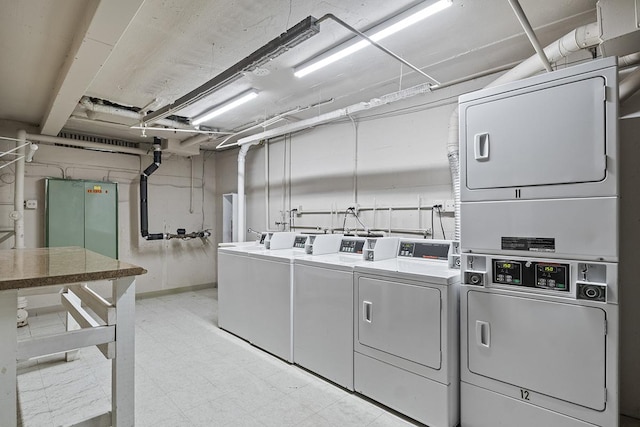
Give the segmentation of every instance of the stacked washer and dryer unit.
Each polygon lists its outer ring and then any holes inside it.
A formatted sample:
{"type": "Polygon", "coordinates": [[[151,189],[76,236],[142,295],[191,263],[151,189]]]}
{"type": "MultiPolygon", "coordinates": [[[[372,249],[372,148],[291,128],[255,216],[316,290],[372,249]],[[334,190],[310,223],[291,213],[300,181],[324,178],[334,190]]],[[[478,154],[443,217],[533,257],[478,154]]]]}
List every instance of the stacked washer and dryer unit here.
{"type": "Polygon", "coordinates": [[[461,331],[461,421],[463,427],[489,427],[504,426],[539,427],[618,426],[619,399],[618,368],[619,352],[618,287],[619,239],[619,188],[617,70],[615,58],[605,58],[460,97],[460,139],[462,284],[460,293],[461,331]]]}

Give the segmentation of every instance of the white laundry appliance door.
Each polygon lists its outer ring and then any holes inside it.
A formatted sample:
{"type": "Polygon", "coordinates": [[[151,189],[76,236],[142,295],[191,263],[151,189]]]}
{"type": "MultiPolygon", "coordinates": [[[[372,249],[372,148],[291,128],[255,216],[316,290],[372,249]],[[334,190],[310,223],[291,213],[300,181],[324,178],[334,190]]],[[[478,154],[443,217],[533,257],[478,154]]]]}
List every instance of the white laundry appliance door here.
{"type": "Polygon", "coordinates": [[[353,391],[353,274],[352,270],[339,270],[303,265],[294,265],[294,362],[348,389],[353,391]]]}
{"type": "Polygon", "coordinates": [[[218,326],[245,339],[250,340],[250,330],[253,323],[254,323],[250,309],[250,305],[249,301],[251,297],[246,266],[248,258],[242,255],[230,254],[220,251],[218,255],[218,326]]]}
{"type": "Polygon", "coordinates": [[[289,259],[284,259],[280,261],[251,257],[248,274],[250,281],[250,306],[252,323],[250,340],[255,345],[287,361],[292,361],[292,292],[291,285],[292,265],[289,259]]]}
{"type": "Polygon", "coordinates": [[[469,291],[467,306],[467,325],[468,369],[473,373],[520,387],[523,393],[536,392],[599,411],[604,410],[606,405],[605,371],[606,337],[606,312],[598,308],[573,304],[569,304],[476,291],[469,291]]]}
{"type": "Polygon", "coordinates": [[[606,176],[605,128],[606,120],[604,96],[606,84],[605,77],[598,76],[513,95],[507,93],[499,98],[465,107],[466,119],[463,129],[464,137],[462,147],[466,157],[466,186],[470,189],[485,189],[603,181],[606,176]]]}
{"type": "Polygon", "coordinates": [[[358,290],[358,340],[359,344],[435,369],[441,369],[441,295],[439,289],[382,279],[359,276],[357,284],[358,290]]]}

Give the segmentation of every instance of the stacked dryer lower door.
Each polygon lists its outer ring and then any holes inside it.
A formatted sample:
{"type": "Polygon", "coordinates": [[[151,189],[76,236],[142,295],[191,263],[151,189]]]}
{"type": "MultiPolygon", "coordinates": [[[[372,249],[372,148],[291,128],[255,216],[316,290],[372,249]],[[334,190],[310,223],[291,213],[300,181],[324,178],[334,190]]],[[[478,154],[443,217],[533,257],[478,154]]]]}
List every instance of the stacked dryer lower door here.
{"type": "Polygon", "coordinates": [[[569,260],[475,255],[463,254],[463,266],[466,284],[461,285],[461,377],[462,425],[473,427],[517,426],[522,427],[554,426],[559,427],[614,426],[618,424],[617,398],[617,345],[618,341],[617,264],[578,262],[569,260]],[[544,271],[566,270],[567,282],[544,271]]]}
{"type": "Polygon", "coordinates": [[[441,267],[431,272],[427,270],[407,272],[399,271],[397,260],[389,260],[355,268],[354,283],[355,298],[354,382],[355,391],[381,403],[427,425],[435,427],[452,427],[458,424],[458,317],[457,284],[459,280],[459,271],[441,267]]]}

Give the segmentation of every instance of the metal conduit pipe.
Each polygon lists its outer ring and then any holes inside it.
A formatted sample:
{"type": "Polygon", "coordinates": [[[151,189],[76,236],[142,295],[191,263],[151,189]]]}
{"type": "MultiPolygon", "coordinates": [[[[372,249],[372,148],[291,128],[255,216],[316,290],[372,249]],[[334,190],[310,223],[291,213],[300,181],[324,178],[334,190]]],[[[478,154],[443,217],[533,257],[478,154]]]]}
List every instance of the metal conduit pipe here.
{"type": "Polygon", "coordinates": [[[534,49],[541,61],[543,66],[549,72],[553,70],[550,63],[542,48],[536,35],[518,0],[508,0],[508,1],[514,12],[517,18],[534,49]]]}
{"type": "MultiPolygon", "coordinates": [[[[572,53],[600,44],[602,41],[599,36],[599,23],[595,22],[577,28],[549,45],[543,50],[550,63],[556,62],[572,53]]],[[[458,109],[456,108],[452,113],[449,124],[449,136],[447,146],[447,150],[451,174],[455,205],[455,231],[454,240],[460,240],[460,191],[459,162],[459,136],[458,109]]],[[[535,54],[485,87],[492,87],[529,77],[542,70],[540,60],[535,54]]]]}
{"type": "MultiPolygon", "coordinates": [[[[132,119],[140,121],[143,119],[144,115],[133,111],[113,106],[94,103],[92,100],[87,97],[82,97],[78,104],[87,111],[94,113],[100,113],[132,119]]],[[[180,129],[188,129],[193,130],[193,127],[187,124],[175,120],[165,119],[160,119],[154,123],[163,126],[180,129]]],[[[88,114],[89,119],[93,118],[88,114]]]]}

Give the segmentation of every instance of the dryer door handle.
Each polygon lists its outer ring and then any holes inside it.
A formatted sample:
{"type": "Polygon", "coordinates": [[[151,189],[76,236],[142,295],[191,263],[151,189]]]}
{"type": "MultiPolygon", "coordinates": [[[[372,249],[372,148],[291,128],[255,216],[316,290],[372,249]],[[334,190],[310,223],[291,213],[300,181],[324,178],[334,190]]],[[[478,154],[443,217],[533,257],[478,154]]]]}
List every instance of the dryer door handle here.
{"type": "Polygon", "coordinates": [[[481,347],[490,348],[491,336],[490,325],[488,322],[477,320],[476,323],[476,344],[481,347]]]}
{"type": "Polygon", "coordinates": [[[480,161],[485,161],[489,160],[490,139],[489,132],[474,135],[474,154],[475,160],[480,161]]]}
{"type": "Polygon", "coordinates": [[[368,323],[372,323],[372,302],[368,301],[363,301],[363,320],[368,323]]]}

